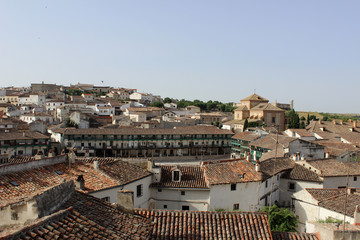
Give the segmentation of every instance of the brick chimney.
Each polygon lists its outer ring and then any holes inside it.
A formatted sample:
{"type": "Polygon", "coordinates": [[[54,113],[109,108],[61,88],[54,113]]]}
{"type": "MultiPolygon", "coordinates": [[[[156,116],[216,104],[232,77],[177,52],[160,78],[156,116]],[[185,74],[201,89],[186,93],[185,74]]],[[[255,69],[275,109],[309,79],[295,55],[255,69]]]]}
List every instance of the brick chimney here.
{"type": "Polygon", "coordinates": [[[353,128],[357,128],[357,120],[354,120],[353,124],[353,128]]]}

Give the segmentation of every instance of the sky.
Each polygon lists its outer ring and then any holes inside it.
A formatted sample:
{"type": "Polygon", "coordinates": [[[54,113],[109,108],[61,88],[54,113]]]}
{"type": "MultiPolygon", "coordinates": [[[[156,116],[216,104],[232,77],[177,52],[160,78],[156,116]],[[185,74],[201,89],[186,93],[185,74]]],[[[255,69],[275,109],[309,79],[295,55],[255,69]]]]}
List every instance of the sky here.
{"type": "Polygon", "coordinates": [[[220,101],[225,102],[237,102],[255,92],[273,102],[289,103],[293,98],[295,110],[337,113],[360,113],[360,0],[336,0],[297,1],[281,0],[264,1],[256,0],[195,0],[167,1],[145,0],[0,0],[0,87],[15,86],[29,86],[33,83],[54,83],[60,85],[87,83],[103,86],[137,88],[139,92],[147,92],[164,97],[220,101]]]}

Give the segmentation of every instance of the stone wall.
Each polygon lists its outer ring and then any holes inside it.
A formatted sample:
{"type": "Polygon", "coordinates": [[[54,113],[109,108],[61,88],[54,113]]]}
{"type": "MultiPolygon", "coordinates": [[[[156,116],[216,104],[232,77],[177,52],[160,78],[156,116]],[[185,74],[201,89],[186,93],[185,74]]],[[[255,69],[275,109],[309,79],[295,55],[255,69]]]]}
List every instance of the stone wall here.
{"type": "Polygon", "coordinates": [[[75,189],[73,181],[68,181],[40,193],[36,193],[30,196],[26,196],[26,198],[23,198],[16,201],[16,199],[12,200],[7,203],[2,202],[0,206],[0,230],[8,227],[14,225],[21,225],[29,221],[35,220],[44,216],[48,215],[57,209],[65,202],[70,198],[75,189]]]}

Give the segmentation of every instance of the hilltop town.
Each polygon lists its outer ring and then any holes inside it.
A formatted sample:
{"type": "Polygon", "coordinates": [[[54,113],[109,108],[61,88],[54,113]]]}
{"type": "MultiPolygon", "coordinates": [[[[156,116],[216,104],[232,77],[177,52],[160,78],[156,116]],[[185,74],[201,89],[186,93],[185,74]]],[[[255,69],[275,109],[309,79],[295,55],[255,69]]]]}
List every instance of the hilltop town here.
{"type": "Polygon", "coordinates": [[[226,104],[212,102],[207,106],[196,102],[191,105],[178,100],[139,92],[135,89],[80,84],[65,86],[42,83],[32,83],[30,87],[2,87],[0,91],[0,239],[312,239],[356,239],[360,237],[360,161],[360,123],[355,119],[323,119],[309,116],[300,118],[294,108],[294,101],[283,103],[255,94],[239,97],[239,102],[226,104]],[[298,223],[292,228],[277,228],[270,219],[271,211],[264,212],[265,207],[275,208],[286,209],[298,223]]]}

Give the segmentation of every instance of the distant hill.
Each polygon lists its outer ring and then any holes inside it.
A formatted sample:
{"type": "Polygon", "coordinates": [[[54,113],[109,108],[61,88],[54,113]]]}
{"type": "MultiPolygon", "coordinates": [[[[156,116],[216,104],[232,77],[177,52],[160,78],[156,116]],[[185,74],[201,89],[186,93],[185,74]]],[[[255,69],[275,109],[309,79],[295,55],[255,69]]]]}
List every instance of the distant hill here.
{"type": "Polygon", "coordinates": [[[325,117],[326,117],[331,120],[334,119],[343,119],[341,120],[355,119],[360,120],[360,114],[349,113],[349,114],[334,113],[310,112],[301,111],[297,111],[297,114],[298,112],[300,118],[304,116],[305,118],[306,119],[309,114],[309,116],[313,115],[317,117],[315,118],[322,119],[325,117]]]}

